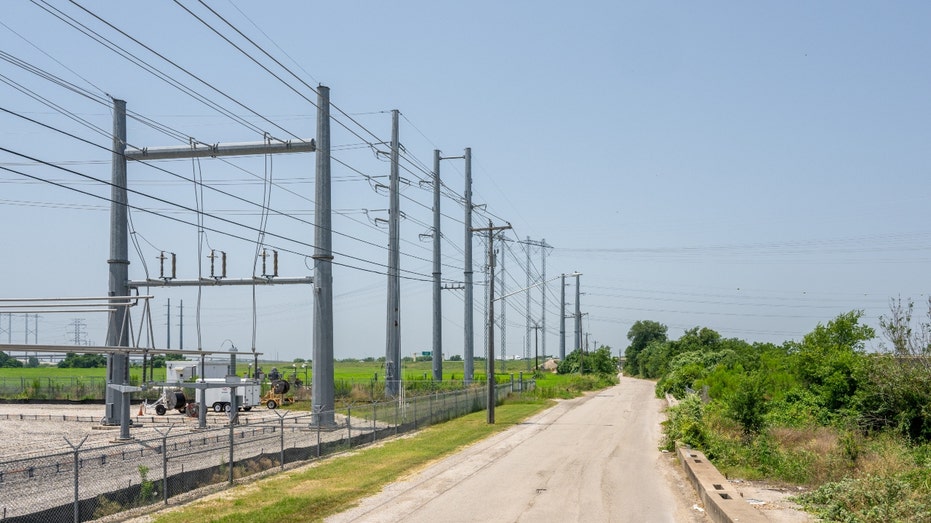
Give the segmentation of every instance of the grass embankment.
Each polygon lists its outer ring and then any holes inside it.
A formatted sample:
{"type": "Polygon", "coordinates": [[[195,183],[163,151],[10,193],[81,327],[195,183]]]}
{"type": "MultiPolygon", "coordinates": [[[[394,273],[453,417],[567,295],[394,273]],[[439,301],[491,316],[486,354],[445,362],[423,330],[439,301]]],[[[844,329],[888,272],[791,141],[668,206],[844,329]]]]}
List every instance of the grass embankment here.
{"type": "Polygon", "coordinates": [[[486,424],[486,412],[481,411],[444,423],[430,427],[410,437],[391,440],[381,445],[325,460],[305,469],[282,474],[247,485],[238,486],[223,493],[221,497],[194,502],[178,510],[158,515],[153,520],[158,523],[214,522],[237,523],[252,523],[290,521],[317,521],[352,507],[365,497],[377,493],[386,485],[409,473],[450,454],[465,446],[507,429],[550,405],[548,400],[507,400],[495,410],[496,425],[486,424]]]}

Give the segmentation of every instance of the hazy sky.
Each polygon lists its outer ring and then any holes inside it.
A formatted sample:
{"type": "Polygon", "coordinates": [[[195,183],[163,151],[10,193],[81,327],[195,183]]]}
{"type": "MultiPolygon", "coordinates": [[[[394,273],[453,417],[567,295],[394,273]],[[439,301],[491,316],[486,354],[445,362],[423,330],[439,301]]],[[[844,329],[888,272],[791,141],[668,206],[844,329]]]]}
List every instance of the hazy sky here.
{"type": "MultiPolygon", "coordinates": [[[[928,169],[931,164],[931,7],[925,2],[579,2],[258,2],[209,0],[205,3],[301,78],[296,80],[197,1],[129,2],[6,1],[0,27],[0,148],[0,198],[4,248],[0,263],[3,298],[106,295],[109,203],[109,188],[76,173],[109,181],[112,114],[105,101],[111,96],[128,102],[128,143],[140,147],[244,141],[315,136],[314,86],[330,86],[333,118],[335,352],[337,358],[385,355],[387,241],[385,184],[390,165],[375,150],[387,150],[391,108],[401,110],[402,174],[402,353],[431,350],[431,259],[432,193],[427,184],[435,148],[452,157],[472,148],[477,224],[511,222],[511,240],[544,240],[554,247],[545,259],[547,277],[581,271],[583,325],[593,341],[623,350],[631,323],[645,318],[666,323],[673,338],[693,326],[707,326],[727,337],[778,343],[801,336],[840,313],[861,308],[872,326],[897,295],[925,302],[931,246],[928,169]],[[177,4],[181,3],[285,81],[269,74],[177,4]],[[152,68],[236,117],[222,114],[143,68],[152,68]],[[131,54],[141,66],[96,42],[49,11],[131,54]],[[91,145],[21,118],[25,116],[98,145],[91,145]],[[138,42],[89,15],[91,11],[138,42]]],[[[314,157],[302,155],[130,164],[130,204],[151,211],[134,210],[130,278],[158,277],[160,251],[177,253],[179,279],[209,275],[209,249],[226,251],[229,278],[252,277],[263,198],[271,208],[264,245],[280,250],[280,276],[312,275],[314,157]],[[199,236],[192,210],[203,206],[208,233],[199,236]],[[211,187],[197,196],[194,176],[211,187]]],[[[184,348],[251,348],[284,359],[311,356],[312,304],[308,286],[257,288],[254,329],[252,289],[203,289],[170,289],[151,289],[156,346],[165,347],[168,298],[171,302],[171,347],[180,347],[179,303],[184,300],[184,348]]],[[[463,161],[443,162],[443,280],[452,284],[463,279],[463,161]]],[[[106,327],[103,315],[41,314],[39,343],[70,343],[75,319],[86,321],[86,340],[102,345],[106,327]]],[[[462,354],[463,293],[452,289],[443,295],[444,353],[462,354]]],[[[498,342],[509,355],[525,350],[525,294],[507,299],[506,339],[498,342]]],[[[503,256],[507,292],[526,286],[524,246],[512,242],[503,256]]],[[[558,352],[558,279],[546,286],[546,353],[558,352]]],[[[25,338],[24,317],[0,318],[0,342],[25,338]]],[[[483,354],[482,319],[484,288],[476,286],[476,354],[483,354]]],[[[531,320],[541,320],[540,288],[531,293],[531,320]]],[[[484,244],[475,239],[475,271],[484,265],[484,244]]],[[[531,251],[533,280],[542,270],[541,253],[531,251]]],[[[568,311],[574,309],[575,286],[567,288],[568,311]]]]}

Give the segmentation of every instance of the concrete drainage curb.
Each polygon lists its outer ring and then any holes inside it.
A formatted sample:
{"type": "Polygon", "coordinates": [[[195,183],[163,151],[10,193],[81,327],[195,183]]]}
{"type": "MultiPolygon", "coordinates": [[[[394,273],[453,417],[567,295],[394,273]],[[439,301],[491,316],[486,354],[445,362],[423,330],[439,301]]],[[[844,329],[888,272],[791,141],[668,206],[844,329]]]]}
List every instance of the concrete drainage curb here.
{"type": "Polygon", "coordinates": [[[767,522],[768,518],[744,500],[741,495],[727,480],[706,458],[702,452],[691,449],[678,448],[678,457],[687,475],[705,506],[706,513],[717,523],[732,523],[767,522]]]}

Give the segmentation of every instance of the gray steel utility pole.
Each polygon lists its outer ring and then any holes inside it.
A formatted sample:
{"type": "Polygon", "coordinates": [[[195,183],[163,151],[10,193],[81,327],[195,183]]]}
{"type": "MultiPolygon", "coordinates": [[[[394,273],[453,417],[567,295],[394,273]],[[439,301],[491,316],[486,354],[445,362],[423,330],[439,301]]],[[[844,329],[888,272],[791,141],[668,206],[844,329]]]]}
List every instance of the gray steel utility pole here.
{"type": "Polygon", "coordinates": [[[399,265],[399,220],[400,216],[399,201],[399,110],[392,110],[392,132],[390,158],[389,204],[389,243],[387,320],[385,384],[386,395],[393,397],[397,396],[400,390],[400,370],[401,360],[400,337],[400,288],[399,265]]]}
{"type": "Polygon", "coordinates": [[[171,349],[170,339],[171,341],[171,336],[170,332],[171,332],[170,326],[171,318],[171,310],[170,297],[167,301],[166,326],[166,348],[171,349]]]}
{"type": "Polygon", "coordinates": [[[565,279],[565,273],[561,274],[560,297],[560,325],[559,329],[560,335],[560,344],[559,355],[560,361],[565,360],[566,354],[566,324],[565,326],[566,315],[565,304],[566,306],[565,289],[566,284],[565,279]]]}
{"type": "MultiPolygon", "coordinates": [[[[114,99],[113,134],[111,165],[110,253],[108,261],[109,272],[108,295],[113,303],[124,302],[129,293],[128,282],[128,215],[126,147],[126,101],[114,99]]],[[[106,345],[112,347],[129,347],[128,325],[125,319],[129,308],[115,304],[109,316],[106,345]]],[[[105,393],[106,403],[103,425],[121,425],[121,420],[129,420],[129,404],[127,396],[108,386],[105,393]]],[[[107,384],[129,385],[129,356],[124,353],[110,353],[107,359],[107,384]]]]}
{"type": "Polygon", "coordinates": [[[437,381],[442,381],[442,317],[441,308],[442,304],[441,295],[441,237],[440,190],[441,186],[440,171],[440,150],[434,150],[433,211],[433,331],[432,359],[433,379],[437,381]]]}
{"type": "Polygon", "coordinates": [[[542,269],[540,274],[541,300],[541,310],[540,323],[543,330],[543,353],[546,354],[546,303],[547,301],[546,290],[547,281],[546,276],[546,259],[547,249],[551,249],[544,239],[540,241],[532,241],[529,236],[522,243],[527,247],[526,256],[526,287],[528,291],[526,298],[526,326],[525,349],[525,356],[528,360],[529,367],[530,342],[529,338],[531,326],[530,298],[531,278],[531,247],[539,247],[541,251],[541,265],[542,269]]]}
{"type": "Polygon", "coordinates": [[[317,89],[318,95],[316,174],[315,189],[315,225],[314,284],[316,291],[314,305],[313,369],[312,392],[312,425],[322,427],[335,427],[334,354],[333,325],[332,253],[330,155],[330,104],[328,87],[321,85],[317,89]]]}
{"type": "Polygon", "coordinates": [[[179,309],[179,349],[182,350],[184,349],[184,345],[183,328],[184,324],[183,309],[183,300],[180,300],[179,309]]]}
{"type": "Polygon", "coordinates": [[[501,268],[500,273],[500,290],[502,303],[501,307],[500,318],[502,370],[506,369],[507,363],[506,332],[507,332],[505,295],[506,297],[505,278],[506,272],[505,268],[506,252],[507,247],[505,238],[502,234],[500,238],[500,264],[501,268]]]}
{"type": "Polygon", "coordinates": [[[553,248],[547,244],[545,239],[541,239],[540,245],[541,249],[541,314],[540,325],[542,329],[542,345],[541,345],[544,356],[547,354],[546,349],[546,308],[547,298],[546,255],[546,248],[553,248]]]}
{"type": "Polygon", "coordinates": [[[526,256],[526,263],[525,268],[526,280],[525,289],[526,287],[525,322],[526,327],[525,338],[525,344],[524,357],[527,361],[527,368],[530,369],[530,342],[531,320],[531,300],[530,296],[531,292],[531,265],[530,261],[531,255],[531,241],[528,235],[525,242],[526,256]]]}
{"type": "Polygon", "coordinates": [[[533,327],[534,330],[535,344],[534,371],[535,373],[539,368],[539,332],[542,327],[539,323],[535,323],[533,327]]]}
{"type": "Polygon", "coordinates": [[[472,209],[471,148],[465,148],[465,231],[464,254],[464,378],[465,384],[471,384],[474,377],[474,320],[473,316],[474,310],[473,287],[472,244],[472,209]]]}
{"type": "Polygon", "coordinates": [[[494,232],[511,228],[511,225],[494,227],[489,219],[488,228],[475,228],[472,232],[487,231],[488,258],[489,275],[487,279],[488,298],[487,307],[488,312],[487,319],[488,324],[487,335],[487,424],[495,424],[496,384],[494,375],[495,371],[494,340],[494,269],[495,265],[494,242],[494,232]]]}
{"type": "Polygon", "coordinates": [[[574,350],[578,350],[583,347],[582,342],[581,314],[580,309],[580,274],[576,274],[576,286],[575,309],[575,345],[574,350]]]}
{"type": "MultiPolygon", "coordinates": [[[[123,213],[117,220],[111,216],[111,243],[114,236],[120,236],[124,245],[123,252],[127,251],[125,197],[125,174],[126,160],[145,161],[154,160],[266,154],[312,152],[316,150],[315,140],[301,140],[297,142],[264,140],[260,142],[220,144],[203,144],[195,142],[185,146],[168,146],[126,150],[125,143],[125,102],[115,101],[122,104],[123,121],[121,130],[114,128],[114,180],[116,179],[116,161],[117,155],[122,160],[123,198],[123,213]]],[[[249,285],[269,285],[277,283],[297,283],[304,284],[312,282],[311,278],[289,279],[277,279],[263,275],[263,279],[254,277],[248,280],[228,280],[216,277],[210,279],[178,280],[171,278],[150,279],[138,282],[130,281],[123,275],[123,287],[127,290],[122,296],[129,296],[129,290],[140,286],[157,287],[249,285]]],[[[324,226],[329,232],[329,198],[322,211],[318,200],[317,206],[317,235],[324,226]],[[323,222],[319,219],[321,212],[328,217],[323,222]]],[[[206,395],[199,390],[199,427],[203,429],[206,425],[206,395]]],[[[120,383],[118,375],[111,375],[108,371],[108,398],[117,392],[110,393],[111,385],[120,383]]],[[[329,195],[329,177],[325,175],[323,183],[318,171],[317,191],[321,190],[320,185],[325,184],[325,194],[329,195]]],[[[200,354],[200,377],[204,375],[204,355],[201,347],[197,347],[200,354]]],[[[332,299],[324,307],[330,318],[329,322],[332,326],[332,299]]],[[[183,349],[183,301],[181,315],[180,349],[183,349]]],[[[326,283],[328,295],[332,296],[330,271],[330,278],[326,283]]],[[[113,197],[116,207],[116,191],[120,186],[114,181],[113,197]]],[[[113,287],[113,269],[111,264],[111,296],[113,287]]],[[[125,419],[128,420],[128,403],[125,407],[125,419]]],[[[123,330],[128,329],[128,322],[123,321],[123,330]]],[[[330,346],[332,346],[332,328],[330,328],[330,346]]],[[[315,333],[325,331],[317,326],[315,333]]],[[[111,331],[115,316],[111,315],[111,331]]],[[[128,271],[124,266],[124,274],[128,276],[128,271]]],[[[116,259],[111,253],[111,263],[116,259]]],[[[330,244],[327,239],[327,253],[330,244]]],[[[327,167],[330,159],[327,155],[327,167]]],[[[121,311],[127,311],[124,306],[121,311]]],[[[332,375],[330,386],[332,390],[332,375]]],[[[128,265],[128,261],[123,262],[128,265]]]]}

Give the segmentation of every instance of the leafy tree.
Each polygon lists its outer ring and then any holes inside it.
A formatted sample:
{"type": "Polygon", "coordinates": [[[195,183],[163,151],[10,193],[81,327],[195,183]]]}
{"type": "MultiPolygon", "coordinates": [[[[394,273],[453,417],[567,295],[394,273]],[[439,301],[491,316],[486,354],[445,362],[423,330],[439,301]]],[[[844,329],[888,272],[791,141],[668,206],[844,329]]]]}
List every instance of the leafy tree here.
{"type": "Polygon", "coordinates": [[[851,407],[854,396],[860,384],[865,378],[865,342],[875,337],[875,332],[871,327],[859,324],[863,311],[852,311],[838,316],[824,325],[818,324],[812,332],[804,336],[802,342],[795,345],[790,354],[794,361],[794,370],[804,386],[809,388],[819,398],[819,402],[823,408],[834,411],[851,407]]]}
{"type": "Polygon", "coordinates": [[[82,354],[68,353],[65,358],[56,365],[60,368],[87,368],[106,367],[107,361],[105,356],[98,354],[82,354]]]}
{"type": "Polygon", "coordinates": [[[23,366],[22,362],[17,359],[10,356],[3,352],[0,352],[0,367],[4,368],[21,367],[23,366]]]}
{"type": "Polygon", "coordinates": [[[644,378],[653,379],[659,378],[667,369],[667,364],[670,358],[671,350],[670,342],[657,340],[649,344],[637,357],[637,367],[636,375],[644,378]]]}
{"type": "Polygon", "coordinates": [[[883,335],[892,345],[891,351],[883,345],[884,353],[871,357],[867,375],[867,383],[859,391],[858,399],[863,423],[869,429],[893,428],[914,441],[931,442],[931,358],[928,347],[931,342],[931,299],[929,299],[927,317],[922,320],[913,317],[914,305],[911,299],[904,302],[899,298],[890,303],[890,315],[880,317],[880,329],[883,335]]]}
{"type": "Polygon", "coordinates": [[[766,396],[766,377],[757,373],[740,375],[737,388],[724,399],[728,415],[740,424],[745,436],[751,436],[760,433],[765,426],[765,417],[769,407],[766,396]]]}
{"type": "Polygon", "coordinates": [[[565,359],[560,362],[557,368],[557,373],[562,374],[568,374],[581,372],[584,373],[607,374],[614,375],[617,371],[616,359],[612,356],[610,347],[603,346],[598,349],[590,353],[586,353],[578,349],[567,355],[565,359]]]}
{"type": "Polygon", "coordinates": [[[630,344],[625,351],[625,356],[626,360],[624,369],[625,373],[632,375],[639,375],[639,365],[638,358],[640,353],[652,343],[657,342],[665,342],[667,339],[667,326],[657,322],[649,320],[638,320],[630,329],[627,334],[630,344]]]}
{"type": "Polygon", "coordinates": [[[452,355],[449,359],[449,361],[463,361],[463,357],[461,355],[455,354],[457,355],[452,355]]]}

